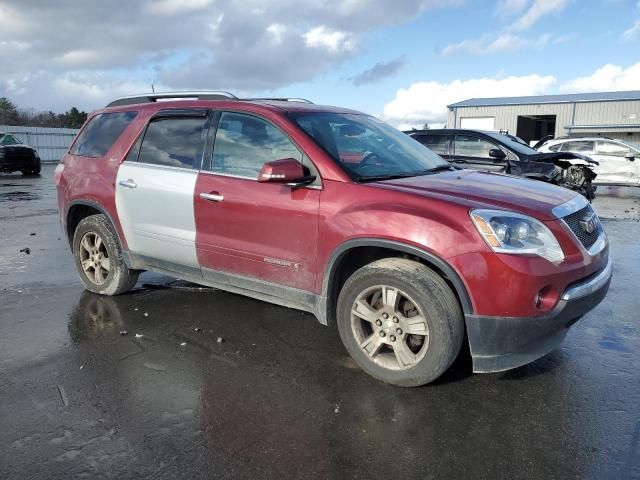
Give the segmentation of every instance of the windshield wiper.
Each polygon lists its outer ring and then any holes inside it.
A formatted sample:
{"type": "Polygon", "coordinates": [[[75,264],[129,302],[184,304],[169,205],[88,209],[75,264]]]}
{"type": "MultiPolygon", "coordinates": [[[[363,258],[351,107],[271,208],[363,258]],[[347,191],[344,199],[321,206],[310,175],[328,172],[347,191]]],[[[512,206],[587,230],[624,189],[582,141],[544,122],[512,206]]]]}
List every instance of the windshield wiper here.
{"type": "Polygon", "coordinates": [[[372,176],[358,176],[357,181],[360,182],[374,181],[387,180],[395,179],[412,177],[417,175],[421,173],[405,173],[401,174],[391,174],[372,176]]]}
{"type": "Polygon", "coordinates": [[[456,167],[449,165],[443,164],[432,168],[418,171],[404,173],[392,174],[373,176],[359,176],[357,180],[358,182],[375,181],[396,179],[427,175],[447,170],[448,171],[456,169],[456,167]]]}
{"type": "Polygon", "coordinates": [[[447,164],[443,164],[423,171],[423,174],[427,174],[436,173],[440,171],[450,171],[455,169],[455,167],[451,165],[447,164]]]}

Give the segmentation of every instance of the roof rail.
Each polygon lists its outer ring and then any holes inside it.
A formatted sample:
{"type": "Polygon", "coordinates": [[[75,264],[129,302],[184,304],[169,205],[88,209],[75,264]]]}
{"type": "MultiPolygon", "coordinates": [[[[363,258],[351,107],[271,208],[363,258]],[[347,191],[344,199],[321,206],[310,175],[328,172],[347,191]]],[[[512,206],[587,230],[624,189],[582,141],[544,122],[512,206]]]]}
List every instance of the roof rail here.
{"type": "Polygon", "coordinates": [[[295,102],[302,103],[313,104],[313,102],[309,100],[302,98],[297,98],[275,97],[270,97],[272,98],[264,97],[257,98],[246,98],[241,100],[254,101],[278,101],[295,102]]]}
{"type": "Polygon", "coordinates": [[[219,99],[236,100],[239,98],[234,95],[224,91],[179,91],[177,92],[154,92],[123,97],[109,103],[106,108],[136,104],[153,103],[159,101],[177,99],[217,100],[219,99]]]}

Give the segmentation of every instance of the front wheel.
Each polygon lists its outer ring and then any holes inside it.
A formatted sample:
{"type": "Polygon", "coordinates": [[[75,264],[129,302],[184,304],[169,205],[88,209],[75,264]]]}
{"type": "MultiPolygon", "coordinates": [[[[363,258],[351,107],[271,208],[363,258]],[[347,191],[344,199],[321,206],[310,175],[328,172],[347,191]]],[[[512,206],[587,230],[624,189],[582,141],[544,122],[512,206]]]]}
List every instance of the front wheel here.
{"type": "Polygon", "coordinates": [[[369,264],[356,271],[346,282],[339,296],[337,309],[339,333],[345,346],[355,361],[370,375],[385,382],[401,386],[419,386],[434,381],[448,369],[460,352],[464,336],[464,323],[462,311],[455,295],[445,281],[436,273],[421,263],[401,258],[387,258],[369,264]]]}
{"type": "Polygon", "coordinates": [[[121,248],[115,232],[105,215],[99,214],[89,216],[81,220],[76,228],[73,240],[73,252],[78,273],[88,291],[105,295],[116,295],[127,292],[134,287],[139,275],[139,271],[129,269],[122,258],[121,248]]]}

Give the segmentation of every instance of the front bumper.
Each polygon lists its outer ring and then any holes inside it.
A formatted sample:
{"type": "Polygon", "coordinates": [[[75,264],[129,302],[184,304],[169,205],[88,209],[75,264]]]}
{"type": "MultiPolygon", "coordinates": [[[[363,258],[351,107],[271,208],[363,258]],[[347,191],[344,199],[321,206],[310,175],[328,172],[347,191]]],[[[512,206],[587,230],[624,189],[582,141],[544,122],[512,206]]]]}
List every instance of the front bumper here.
{"type": "Polygon", "coordinates": [[[547,314],[539,317],[502,317],[466,315],[465,318],[474,372],[498,372],[518,367],[531,362],[545,355],[557,347],[563,340],[571,326],[585,314],[597,306],[603,299],[607,293],[612,275],[612,261],[609,257],[606,266],[595,274],[568,287],[554,309],[547,314]]]}

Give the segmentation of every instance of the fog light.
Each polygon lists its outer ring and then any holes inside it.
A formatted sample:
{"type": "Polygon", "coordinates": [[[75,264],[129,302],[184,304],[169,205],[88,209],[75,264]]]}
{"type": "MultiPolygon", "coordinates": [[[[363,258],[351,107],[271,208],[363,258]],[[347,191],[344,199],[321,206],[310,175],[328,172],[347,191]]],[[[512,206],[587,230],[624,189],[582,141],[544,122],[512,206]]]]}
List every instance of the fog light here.
{"type": "Polygon", "coordinates": [[[534,302],[536,308],[543,311],[548,311],[552,309],[556,304],[558,300],[558,292],[552,285],[548,285],[539,290],[539,291],[535,297],[534,302]]]}

